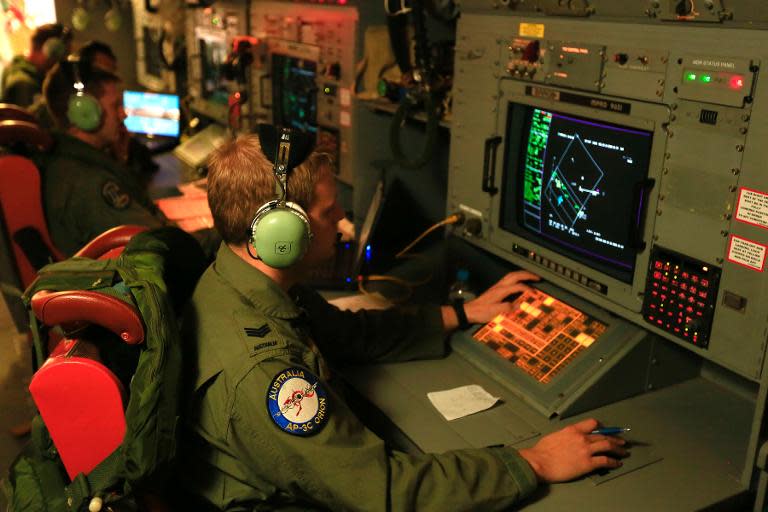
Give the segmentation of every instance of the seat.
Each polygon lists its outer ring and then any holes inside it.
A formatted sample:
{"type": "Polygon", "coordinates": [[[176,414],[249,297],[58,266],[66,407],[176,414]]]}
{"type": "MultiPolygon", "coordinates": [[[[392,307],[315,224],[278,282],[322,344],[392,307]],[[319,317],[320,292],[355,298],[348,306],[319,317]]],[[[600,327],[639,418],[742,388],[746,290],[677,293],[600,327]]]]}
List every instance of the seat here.
{"type": "Polygon", "coordinates": [[[33,281],[37,270],[46,263],[63,259],[63,255],[52,243],[47,227],[42,206],[40,177],[36,166],[27,158],[15,155],[0,156],[0,209],[2,213],[7,240],[12,249],[13,257],[21,286],[25,288],[33,281]]]}
{"type": "MultiPolygon", "coordinates": [[[[42,203],[40,175],[36,166],[31,160],[23,156],[12,154],[0,155],[0,211],[7,243],[10,247],[19,285],[24,289],[33,281],[37,270],[46,263],[63,259],[63,254],[54,247],[47,229],[42,203]]],[[[9,146],[20,141],[25,141],[42,150],[49,148],[52,143],[50,136],[33,123],[19,120],[1,120],[0,125],[0,145],[9,146]]],[[[0,114],[3,110],[4,104],[0,104],[0,114]]]]}

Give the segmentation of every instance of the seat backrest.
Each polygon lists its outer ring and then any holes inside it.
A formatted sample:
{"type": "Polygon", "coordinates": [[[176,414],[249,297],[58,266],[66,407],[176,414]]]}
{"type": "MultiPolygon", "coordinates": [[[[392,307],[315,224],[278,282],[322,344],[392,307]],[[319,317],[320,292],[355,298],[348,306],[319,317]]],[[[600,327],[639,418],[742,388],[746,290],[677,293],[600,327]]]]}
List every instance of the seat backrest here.
{"type": "Polygon", "coordinates": [[[81,473],[88,475],[100,463],[119,447],[123,440],[126,429],[124,406],[125,390],[119,379],[101,360],[98,348],[90,341],[81,337],[88,325],[98,325],[111,331],[117,338],[105,342],[136,344],[144,342],[144,328],[137,308],[121,299],[99,292],[79,290],[52,292],[44,290],[36,293],[31,300],[31,308],[37,319],[45,326],[62,326],[66,331],[82,333],[80,337],[62,339],[43,365],[33,376],[29,389],[38,410],[71,480],[81,473]]]}
{"type": "Polygon", "coordinates": [[[33,114],[26,109],[17,105],[8,103],[0,103],[0,121],[11,120],[28,121],[26,122],[36,123],[36,120],[33,114]]]}
{"type": "Polygon", "coordinates": [[[63,254],[57,250],[51,240],[45,219],[42,201],[40,173],[32,161],[24,157],[16,155],[0,155],[0,207],[8,242],[11,246],[21,285],[24,289],[33,281],[39,268],[49,260],[56,261],[63,259],[63,254]]]}
{"type": "Polygon", "coordinates": [[[110,229],[99,235],[80,249],[74,256],[96,259],[113,259],[118,257],[123,251],[128,242],[137,234],[148,230],[147,226],[131,225],[121,225],[110,229]]]}

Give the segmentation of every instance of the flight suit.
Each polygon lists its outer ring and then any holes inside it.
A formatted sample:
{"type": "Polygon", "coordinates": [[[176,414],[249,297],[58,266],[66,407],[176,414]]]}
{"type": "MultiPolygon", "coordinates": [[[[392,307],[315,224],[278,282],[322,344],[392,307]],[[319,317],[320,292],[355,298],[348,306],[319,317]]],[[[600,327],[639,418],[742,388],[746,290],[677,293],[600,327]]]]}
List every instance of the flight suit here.
{"type": "Polygon", "coordinates": [[[457,450],[440,454],[410,455],[392,450],[359,420],[346,401],[339,380],[327,371],[326,358],[329,365],[439,357],[445,354],[444,335],[439,307],[431,306],[408,311],[341,312],[309,288],[293,287],[289,296],[276,283],[243,260],[222,243],[215,261],[199,282],[184,319],[185,353],[194,355],[187,381],[186,436],[179,449],[184,486],[224,510],[358,510],[377,511],[497,509],[508,506],[530,493],[537,486],[537,478],[525,460],[511,447],[457,450]],[[302,413],[308,422],[292,422],[302,413]],[[291,389],[290,382],[302,383],[291,389]]]}
{"type": "Polygon", "coordinates": [[[56,143],[51,153],[42,160],[43,173],[43,195],[48,228],[54,243],[59,250],[70,256],[96,236],[113,227],[125,224],[143,225],[151,228],[162,227],[167,220],[151,201],[146,191],[133,172],[104,152],[74,137],[64,133],[56,135],[56,143]]]}
{"type": "Polygon", "coordinates": [[[2,84],[2,102],[14,104],[23,107],[27,107],[33,104],[37,98],[35,97],[41,94],[44,75],[40,73],[34,65],[21,55],[16,55],[3,73],[2,84]]]}

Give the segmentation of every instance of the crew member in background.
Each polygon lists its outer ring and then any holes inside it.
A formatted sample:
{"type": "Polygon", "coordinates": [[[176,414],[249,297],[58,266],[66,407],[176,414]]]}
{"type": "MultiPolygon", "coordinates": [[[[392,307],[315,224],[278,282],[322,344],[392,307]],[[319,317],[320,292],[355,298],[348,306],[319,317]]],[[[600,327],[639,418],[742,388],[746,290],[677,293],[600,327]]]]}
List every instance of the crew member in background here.
{"type": "Polygon", "coordinates": [[[70,52],[71,40],[71,31],[67,28],[60,24],[46,24],[38,27],[33,33],[30,40],[30,48],[26,55],[19,55],[15,56],[9,66],[4,70],[2,80],[2,102],[14,104],[24,107],[30,107],[41,95],[43,81],[48,70],[70,52]]]}
{"type": "Polygon", "coordinates": [[[145,188],[125,166],[111,155],[108,150],[119,142],[124,116],[121,80],[114,74],[85,66],[76,61],[64,61],[54,67],[45,79],[44,90],[47,105],[59,131],[55,136],[55,145],[50,154],[43,157],[43,194],[48,227],[56,247],[70,256],[86,243],[109,228],[124,224],[135,224],[154,228],[166,224],[166,219],[151,201],[145,188]],[[77,88],[79,82],[84,86],[80,93],[77,88]]]}
{"type": "MultiPolygon", "coordinates": [[[[109,151],[119,161],[127,165],[128,169],[135,173],[137,178],[145,188],[149,187],[149,183],[159,167],[152,159],[152,155],[148,148],[133,138],[128,131],[125,125],[121,123],[119,136],[115,144],[110,146],[109,151]]],[[[118,64],[117,58],[109,44],[96,40],[92,40],[83,45],[77,52],[81,65],[117,74],[118,64]]]]}
{"type": "MultiPolygon", "coordinates": [[[[408,310],[342,312],[313,291],[300,285],[302,278],[334,254],[338,221],[344,216],[337,201],[333,162],[327,154],[316,152],[288,174],[287,198],[305,210],[312,235],[306,254],[296,263],[279,269],[268,265],[250,244],[250,230],[256,210],[276,197],[273,167],[263,153],[256,135],[244,135],[216,150],[209,161],[208,194],[214,222],[224,241],[214,262],[199,281],[184,320],[188,372],[184,396],[188,402],[186,435],[179,450],[184,476],[180,479],[189,490],[222,510],[489,510],[506,508],[532,492],[540,482],[566,481],[599,468],[620,466],[619,457],[626,454],[621,438],[590,434],[599,425],[595,419],[584,420],[540,439],[532,448],[517,450],[510,447],[459,450],[438,454],[410,455],[391,449],[362,423],[347,403],[341,385],[326,364],[381,362],[444,356],[446,335],[458,326],[457,312],[452,307],[424,306],[408,310]]],[[[510,273],[464,308],[469,322],[484,323],[512,307],[503,299],[526,288],[522,281],[538,278],[523,271],[510,273]]]]}
{"type": "MultiPolygon", "coordinates": [[[[121,163],[126,164],[125,168],[132,172],[143,188],[148,189],[151,180],[159,167],[152,159],[150,151],[142,144],[133,139],[124,124],[121,123],[119,137],[106,150],[121,163]]],[[[79,59],[81,69],[86,73],[93,68],[117,75],[117,58],[110,46],[104,42],[93,40],[81,46],[75,54],[79,59]]],[[[44,97],[29,108],[37,119],[41,127],[55,127],[56,122],[51,115],[44,97]]]]}

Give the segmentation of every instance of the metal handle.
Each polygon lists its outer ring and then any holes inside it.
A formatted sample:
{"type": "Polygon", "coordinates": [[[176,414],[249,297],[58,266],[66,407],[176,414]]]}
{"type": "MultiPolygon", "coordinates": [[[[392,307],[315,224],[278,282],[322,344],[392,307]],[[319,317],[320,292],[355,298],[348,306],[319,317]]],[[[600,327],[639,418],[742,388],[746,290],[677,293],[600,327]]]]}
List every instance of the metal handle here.
{"type": "Polygon", "coordinates": [[[635,217],[631,221],[629,225],[629,246],[635,249],[639,252],[645,249],[646,243],[643,239],[644,213],[647,208],[647,202],[648,192],[655,186],[655,180],[651,178],[646,179],[638,182],[634,185],[632,207],[632,211],[635,217]]]}
{"type": "Polygon", "coordinates": [[[497,148],[503,140],[501,136],[494,136],[486,139],[484,147],[482,182],[482,190],[494,196],[498,191],[498,189],[495,185],[495,165],[497,148]]]}
{"type": "Polygon", "coordinates": [[[259,77],[259,101],[262,108],[272,108],[271,100],[269,103],[265,103],[264,98],[265,83],[272,78],[270,74],[266,74],[259,77]]]}

